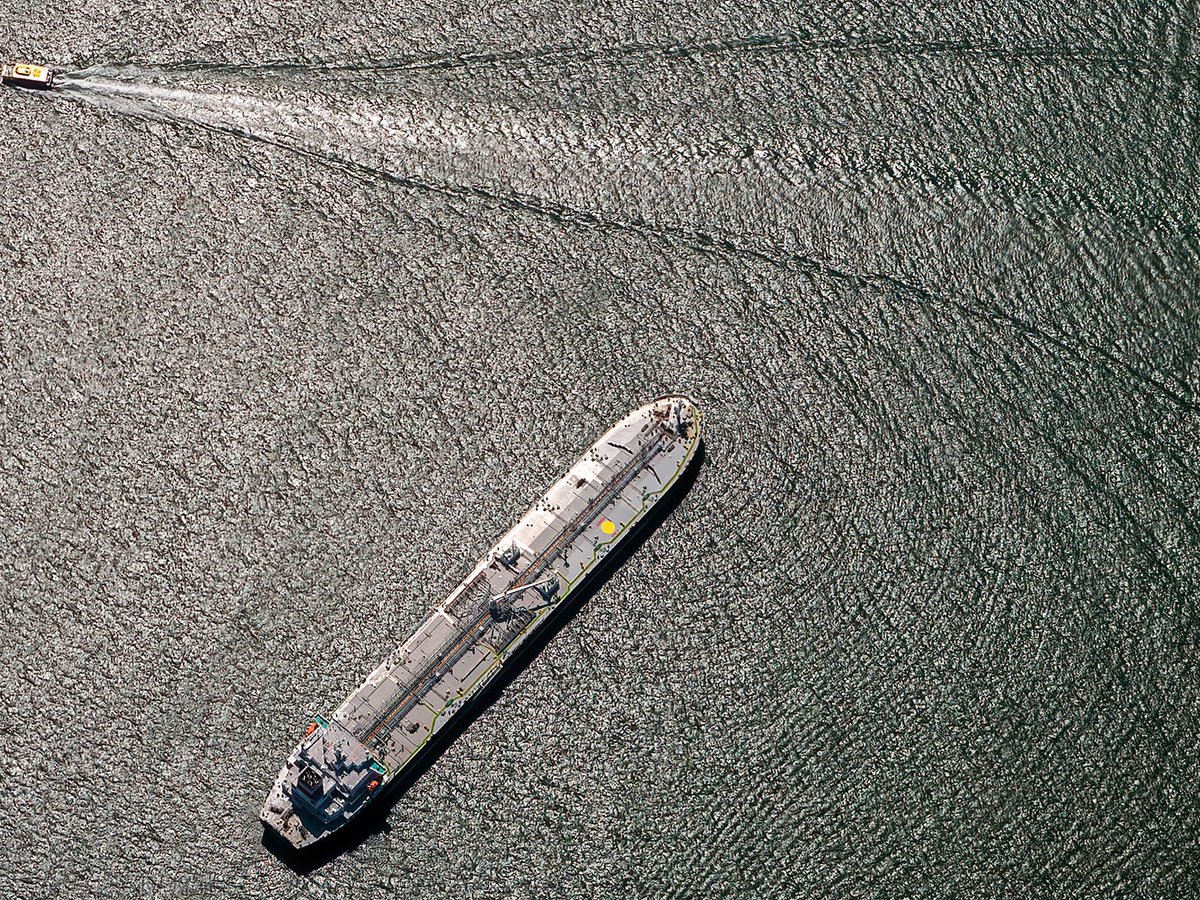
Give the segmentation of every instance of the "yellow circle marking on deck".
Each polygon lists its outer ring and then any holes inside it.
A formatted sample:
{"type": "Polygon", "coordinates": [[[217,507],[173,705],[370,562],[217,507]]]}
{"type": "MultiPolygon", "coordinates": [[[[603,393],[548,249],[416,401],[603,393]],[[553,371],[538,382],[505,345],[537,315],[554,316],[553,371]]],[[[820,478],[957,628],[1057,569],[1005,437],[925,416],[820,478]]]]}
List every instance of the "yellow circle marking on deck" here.
{"type": "Polygon", "coordinates": [[[612,521],[606,519],[602,521],[600,528],[602,532],[607,535],[614,535],[617,529],[616,526],[612,521]]]}

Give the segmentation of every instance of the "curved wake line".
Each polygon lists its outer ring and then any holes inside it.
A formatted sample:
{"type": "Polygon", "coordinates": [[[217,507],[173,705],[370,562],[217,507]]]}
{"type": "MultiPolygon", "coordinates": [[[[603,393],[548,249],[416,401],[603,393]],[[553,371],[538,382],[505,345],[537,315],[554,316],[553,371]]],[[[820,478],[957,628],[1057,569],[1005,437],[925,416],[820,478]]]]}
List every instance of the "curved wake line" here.
{"type": "Polygon", "coordinates": [[[956,56],[1041,65],[1071,64],[1128,70],[1144,74],[1164,74],[1181,81],[1200,76],[1200,61],[1162,56],[1143,58],[1100,47],[1007,46],[999,41],[907,41],[891,36],[818,37],[801,33],[766,34],[665,43],[632,43],[609,46],[558,45],[537,48],[417,55],[370,63],[333,60],[271,60],[259,63],[229,63],[186,60],[173,63],[101,65],[92,68],[120,69],[127,66],[164,72],[259,73],[361,76],[418,71],[542,65],[548,67],[583,62],[618,63],[627,59],[676,60],[749,53],[774,53],[809,54],[832,53],[912,57],[956,56]]]}
{"type": "MultiPolygon", "coordinates": [[[[134,88],[115,95],[92,98],[87,90],[63,90],[69,98],[100,108],[114,108],[134,116],[162,121],[180,128],[197,128],[216,134],[260,143],[314,161],[369,183],[384,183],[422,192],[509,208],[558,223],[593,231],[632,235],[718,257],[751,260],[793,273],[826,279],[860,289],[887,289],[896,296],[945,309],[989,326],[1014,331],[1030,340],[1044,343],[1087,364],[1095,363],[1111,374],[1122,372],[1151,392],[1188,411],[1200,411],[1200,404],[1182,393],[1191,389],[1176,381],[1176,388],[1137,368],[1109,350],[1036,325],[998,307],[983,309],[960,299],[938,295],[931,290],[884,273],[854,273],[778,245],[749,243],[743,237],[714,234],[695,229],[656,224],[640,218],[618,219],[517,191],[501,192],[477,185],[415,177],[374,167],[322,150],[303,146],[232,125],[201,121],[152,105],[138,105],[138,100],[153,102],[156,92],[134,88]]],[[[168,88],[163,96],[173,99],[192,98],[193,92],[168,88]]]]}

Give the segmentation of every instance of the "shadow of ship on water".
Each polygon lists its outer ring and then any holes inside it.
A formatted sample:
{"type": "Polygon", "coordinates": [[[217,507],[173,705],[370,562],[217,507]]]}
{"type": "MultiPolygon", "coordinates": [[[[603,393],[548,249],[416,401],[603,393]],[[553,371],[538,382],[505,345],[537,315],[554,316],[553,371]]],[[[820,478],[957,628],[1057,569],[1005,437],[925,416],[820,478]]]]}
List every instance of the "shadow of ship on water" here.
{"type": "Polygon", "coordinates": [[[494,680],[463,710],[450,721],[410,763],[390,786],[387,794],[368,806],[348,825],[310,848],[297,850],[268,828],[264,828],[263,846],[297,874],[308,874],[357,847],[372,836],[392,831],[386,817],[414,783],[428,771],[448,747],[477,719],[486,712],[505,689],[522,674],[540,652],[638,549],[679,504],[695,483],[704,461],[705,447],[702,439],[688,468],[671,489],[599,565],[582,587],[547,620],[505,664],[494,680]]]}

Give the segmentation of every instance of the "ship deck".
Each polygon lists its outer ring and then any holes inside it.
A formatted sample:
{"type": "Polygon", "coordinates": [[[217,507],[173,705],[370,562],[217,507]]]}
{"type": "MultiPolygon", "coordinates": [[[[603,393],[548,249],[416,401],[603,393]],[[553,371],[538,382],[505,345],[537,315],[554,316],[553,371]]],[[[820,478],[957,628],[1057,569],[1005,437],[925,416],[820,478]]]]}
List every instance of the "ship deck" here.
{"type": "Polygon", "coordinates": [[[595,565],[679,477],[695,450],[695,441],[675,437],[646,411],[646,407],[621,422],[590,449],[496,546],[444,603],[435,608],[403,646],[393,653],[339,709],[334,717],[395,771],[413,757],[460,707],[494,675],[500,665],[557,605],[564,601],[595,565]]]}

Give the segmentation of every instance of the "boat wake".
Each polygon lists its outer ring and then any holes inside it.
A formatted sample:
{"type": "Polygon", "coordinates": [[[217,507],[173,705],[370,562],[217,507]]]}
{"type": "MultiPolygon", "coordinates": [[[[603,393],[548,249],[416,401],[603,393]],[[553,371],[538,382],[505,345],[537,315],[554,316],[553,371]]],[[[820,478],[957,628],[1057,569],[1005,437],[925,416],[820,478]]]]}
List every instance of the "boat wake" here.
{"type": "Polygon", "coordinates": [[[389,146],[417,144],[417,137],[448,147],[464,148],[463,134],[444,122],[422,121],[417,116],[395,117],[379,112],[371,104],[308,90],[303,83],[261,85],[235,78],[186,79],[172,73],[128,67],[112,68],[99,67],[60,75],[58,87],[65,94],[89,105],[131,115],[209,129],[302,152],[324,154],[362,164],[383,162],[389,146]]]}
{"type": "MultiPolygon", "coordinates": [[[[584,94],[606,102],[589,105],[578,97],[579,86],[489,78],[484,91],[473,76],[395,70],[386,79],[328,78],[328,69],[292,64],[279,68],[97,66],[61,75],[55,85],[65,95],[94,107],[250,140],[315,160],[354,177],[509,208],[585,228],[633,234],[712,255],[764,263],[847,285],[865,287],[1023,332],[1024,319],[981,298],[957,300],[952,292],[883,271],[876,261],[856,259],[852,231],[829,230],[825,251],[794,227],[800,218],[820,228],[830,187],[824,169],[858,172],[857,192],[868,198],[899,180],[915,204],[948,202],[1009,210],[1010,217],[1036,217],[1043,186],[1007,176],[1001,162],[960,153],[916,152],[922,140],[951,144],[957,126],[945,111],[938,119],[913,102],[912,116],[925,116],[909,138],[905,160],[881,159],[869,133],[848,122],[833,142],[827,133],[838,120],[833,99],[815,113],[820,128],[805,121],[812,97],[780,98],[768,79],[743,77],[736,109],[723,110],[721,97],[698,86],[712,115],[699,118],[658,102],[641,81],[631,87],[618,78],[590,83],[584,94]],[[907,167],[909,158],[925,159],[945,168],[921,173],[907,167]]],[[[1092,220],[1105,212],[1124,222],[1119,176],[1106,182],[1102,197],[1093,182],[1075,184],[1069,162],[1051,167],[1044,193],[1056,204],[1068,190],[1092,220]]],[[[1060,334],[1051,343],[1083,354],[1104,367],[1123,364],[1060,334]]],[[[1187,407],[1193,402],[1173,385],[1156,382],[1146,386],[1187,407]]],[[[1002,96],[1009,86],[970,83],[971,90],[1002,96]]],[[[1033,132],[1024,131],[1025,150],[1037,144],[1033,132]]],[[[1005,137],[979,142],[1003,150],[1005,137]]],[[[909,102],[898,87],[897,101],[909,102]]]]}

